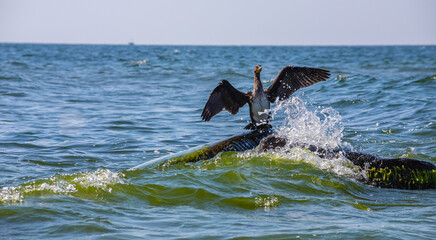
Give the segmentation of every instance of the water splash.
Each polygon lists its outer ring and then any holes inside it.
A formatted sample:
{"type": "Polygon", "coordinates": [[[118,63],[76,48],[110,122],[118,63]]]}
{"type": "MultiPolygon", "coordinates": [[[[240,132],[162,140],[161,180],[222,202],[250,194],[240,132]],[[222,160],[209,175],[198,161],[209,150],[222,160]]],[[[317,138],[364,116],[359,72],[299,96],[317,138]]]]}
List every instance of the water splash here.
{"type": "Polygon", "coordinates": [[[287,140],[287,144],[283,149],[264,153],[260,153],[256,150],[250,150],[242,153],[238,153],[238,158],[252,158],[258,156],[266,157],[274,161],[300,161],[308,163],[322,170],[332,172],[340,176],[344,176],[355,179],[361,179],[366,177],[365,172],[361,170],[340,154],[334,158],[321,158],[316,154],[302,147],[294,147],[297,146],[314,146],[326,149],[341,149],[345,148],[352,149],[351,145],[342,141],[344,128],[342,122],[342,117],[337,111],[330,107],[317,107],[312,111],[308,109],[305,102],[297,97],[293,97],[285,101],[280,102],[270,111],[274,119],[279,113],[284,112],[285,116],[281,124],[275,127],[274,135],[287,140]]]}
{"type": "Polygon", "coordinates": [[[330,107],[322,108],[323,107],[318,107],[313,111],[308,110],[305,102],[297,97],[293,97],[285,101],[278,103],[277,106],[272,109],[273,118],[280,112],[284,111],[285,115],[286,115],[281,125],[276,128],[275,134],[279,137],[285,138],[288,142],[289,145],[300,144],[314,145],[322,148],[330,149],[339,147],[343,144],[341,140],[343,136],[343,132],[344,128],[342,124],[342,116],[337,111],[330,107]]]}
{"type": "Polygon", "coordinates": [[[124,174],[111,171],[107,169],[99,169],[95,171],[80,172],[72,174],[59,174],[46,179],[39,180],[12,187],[3,187],[0,192],[0,202],[6,202],[11,203],[18,202],[22,202],[26,197],[47,194],[70,194],[79,192],[81,189],[85,189],[93,188],[107,192],[112,192],[112,186],[116,184],[124,184],[124,179],[123,181],[124,174]]]}

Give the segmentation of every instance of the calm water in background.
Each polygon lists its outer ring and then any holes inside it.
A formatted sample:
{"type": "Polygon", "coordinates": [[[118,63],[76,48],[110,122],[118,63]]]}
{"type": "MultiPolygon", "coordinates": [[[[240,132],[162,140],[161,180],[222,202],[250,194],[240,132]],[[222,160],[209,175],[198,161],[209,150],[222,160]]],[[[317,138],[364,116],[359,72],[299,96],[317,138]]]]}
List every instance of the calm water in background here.
{"type": "Polygon", "coordinates": [[[249,119],[246,106],[236,117],[224,111],[207,123],[201,121],[200,114],[209,94],[221,79],[227,79],[241,91],[252,90],[253,66],[263,64],[262,79],[266,87],[284,65],[321,67],[332,71],[329,80],[295,92],[291,100],[275,109],[274,126],[292,137],[301,135],[325,144],[346,146],[382,156],[415,158],[436,163],[436,46],[336,47],[216,47],[0,44],[0,228],[3,238],[123,238],[127,239],[148,237],[177,238],[298,238],[424,238],[433,239],[436,234],[436,190],[414,191],[375,188],[355,182],[355,177],[360,171],[298,152],[292,155],[264,155],[251,151],[244,153],[226,153],[209,161],[164,168],[153,167],[132,171],[127,170],[142,163],[201,144],[222,140],[242,132],[249,119]]]}

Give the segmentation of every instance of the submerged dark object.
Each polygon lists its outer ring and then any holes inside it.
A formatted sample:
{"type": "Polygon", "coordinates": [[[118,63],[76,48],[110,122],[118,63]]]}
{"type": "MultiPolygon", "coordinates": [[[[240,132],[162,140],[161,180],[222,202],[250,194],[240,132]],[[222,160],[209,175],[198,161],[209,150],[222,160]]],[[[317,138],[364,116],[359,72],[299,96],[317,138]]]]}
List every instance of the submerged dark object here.
{"type": "Polygon", "coordinates": [[[288,98],[296,91],[301,88],[307,87],[321,81],[325,81],[329,76],[329,71],[323,69],[303,67],[285,66],[278,74],[269,88],[264,89],[260,79],[260,75],[262,68],[261,64],[254,67],[254,87],[252,93],[251,91],[244,93],[236,89],[226,80],[222,80],[215,89],[211,93],[202,113],[201,116],[204,121],[208,121],[214,116],[224,109],[234,115],[238,113],[239,109],[247,103],[249,103],[251,123],[244,128],[253,130],[263,125],[269,127],[268,123],[270,116],[267,110],[270,109],[270,103],[274,103],[277,100],[284,100],[288,98]]]}
{"type": "Polygon", "coordinates": [[[300,147],[308,149],[322,158],[332,159],[343,156],[356,166],[358,166],[367,172],[367,178],[359,180],[365,183],[379,187],[387,188],[410,189],[436,189],[436,165],[431,163],[414,159],[404,158],[383,158],[368,154],[340,149],[329,150],[313,146],[296,145],[288,146],[286,140],[282,138],[274,136],[272,129],[258,129],[248,133],[236,136],[212,145],[206,145],[201,148],[191,152],[166,159],[159,165],[168,165],[193,162],[210,159],[217,155],[219,152],[238,151],[245,151],[259,146],[261,151],[275,150],[292,147],[300,147]]]}

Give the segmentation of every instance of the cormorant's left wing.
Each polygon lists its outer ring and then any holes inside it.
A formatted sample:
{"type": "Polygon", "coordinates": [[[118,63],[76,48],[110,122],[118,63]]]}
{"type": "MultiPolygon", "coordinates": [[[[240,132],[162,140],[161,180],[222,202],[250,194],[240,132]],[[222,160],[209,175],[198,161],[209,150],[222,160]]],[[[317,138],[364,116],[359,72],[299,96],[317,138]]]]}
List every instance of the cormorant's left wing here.
{"type": "Polygon", "coordinates": [[[300,67],[295,67],[290,65],[283,68],[276,77],[273,82],[269,88],[265,90],[267,97],[270,102],[275,102],[278,97],[279,100],[283,100],[288,98],[296,91],[301,88],[309,86],[316,83],[320,81],[325,81],[330,75],[328,70],[320,69],[316,68],[300,67]]]}
{"type": "Polygon", "coordinates": [[[241,92],[233,87],[227,80],[222,80],[218,85],[212,92],[205,106],[201,116],[204,121],[209,121],[212,117],[220,112],[225,109],[234,115],[238,112],[239,108],[246,104],[249,100],[249,95],[241,92]]]}

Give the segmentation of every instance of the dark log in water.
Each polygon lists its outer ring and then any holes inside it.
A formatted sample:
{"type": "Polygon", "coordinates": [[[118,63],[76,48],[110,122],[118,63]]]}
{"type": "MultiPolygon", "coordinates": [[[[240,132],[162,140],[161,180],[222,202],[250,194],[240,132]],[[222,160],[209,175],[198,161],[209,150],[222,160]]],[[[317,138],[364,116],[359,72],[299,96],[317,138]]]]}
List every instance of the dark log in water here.
{"type": "Polygon", "coordinates": [[[243,151],[247,150],[252,149],[258,146],[262,139],[270,135],[273,132],[269,129],[263,129],[261,130],[255,130],[248,133],[236,136],[209,146],[207,144],[205,147],[187,154],[174,157],[167,160],[164,164],[171,164],[193,162],[209,159],[214,157],[220,152],[239,151],[243,151]]]}
{"type": "Polygon", "coordinates": [[[301,147],[306,148],[318,155],[319,157],[328,159],[337,158],[343,156],[355,165],[360,167],[367,172],[367,179],[360,179],[365,183],[380,187],[388,188],[411,189],[436,189],[436,165],[431,163],[419,160],[406,158],[383,158],[368,154],[340,149],[329,150],[310,145],[308,146],[297,144],[291,146],[287,146],[287,143],[285,139],[270,135],[262,140],[260,149],[263,151],[276,150],[286,151],[286,147],[301,147]]]}
{"type": "Polygon", "coordinates": [[[257,130],[237,136],[231,138],[211,145],[207,145],[197,150],[165,159],[160,165],[170,165],[174,164],[194,162],[214,158],[219,152],[238,151],[243,151],[255,148],[260,144],[260,151],[269,151],[273,150],[286,151],[286,148],[299,147],[308,149],[322,158],[329,159],[344,157],[367,173],[367,178],[359,180],[365,183],[379,187],[389,188],[410,189],[436,189],[436,165],[431,163],[414,159],[404,158],[383,158],[368,154],[340,149],[335,149],[331,150],[309,145],[295,144],[291,146],[287,146],[286,140],[282,138],[274,136],[271,130],[257,130]]]}

